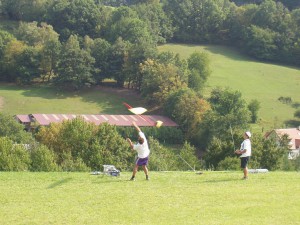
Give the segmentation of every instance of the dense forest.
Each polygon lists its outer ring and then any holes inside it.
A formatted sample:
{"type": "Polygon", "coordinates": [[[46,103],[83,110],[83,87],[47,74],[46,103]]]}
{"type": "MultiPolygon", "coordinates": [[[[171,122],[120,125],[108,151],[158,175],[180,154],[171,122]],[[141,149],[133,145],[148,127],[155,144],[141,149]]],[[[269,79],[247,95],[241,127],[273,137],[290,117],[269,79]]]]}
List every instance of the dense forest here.
{"type": "Polygon", "coordinates": [[[275,1],[271,0],[257,1],[202,0],[168,1],[147,0],[143,1],[91,0],[74,0],[70,1],[40,0],[36,1],[24,0],[17,1],[1,0],[1,18],[11,21],[18,21],[20,24],[17,30],[0,29],[0,80],[12,82],[30,83],[37,78],[41,78],[44,82],[51,81],[62,87],[68,86],[76,88],[101,82],[105,78],[112,78],[116,80],[119,86],[123,86],[125,82],[140,90],[142,85],[139,65],[149,59],[159,59],[155,46],[168,42],[193,43],[201,44],[205,43],[229,45],[237,47],[247,54],[260,60],[296,65],[300,65],[300,10],[296,1],[275,1]],[[70,70],[65,69],[72,65],[76,65],[70,70]],[[67,60],[71,54],[74,61],[67,60]]]}
{"type": "MultiPolygon", "coordinates": [[[[221,162],[230,165],[233,144],[231,140],[239,138],[240,131],[249,128],[249,123],[256,123],[259,106],[257,100],[247,103],[243,99],[240,92],[221,88],[212,90],[209,99],[203,99],[203,90],[210,74],[209,59],[205,53],[197,52],[191,54],[187,60],[183,60],[177,55],[167,52],[157,52],[157,45],[172,42],[202,44],[217,44],[235,46],[245,53],[259,60],[299,66],[300,62],[300,8],[296,1],[275,1],[271,0],[255,1],[205,0],[87,0],[21,0],[17,1],[0,0],[1,25],[0,30],[0,81],[22,84],[31,84],[37,82],[52,85],[65,90],[77,90],[99,84],[106,78],[115,80],[119,87],[127,86],[140,92],[149,105],[154,104],[161,107],[167,115],[180,124],[185,140],[189,141],[199,149],[206,150],[206,165],[216,169],[221,162]]],[[[254,141],[260,151],[253,161],[259,166],[276,169],[283,153],[287,151],[287,142],[285,138],[279,147],[258,136],[254,141]],[[263,160],[269,153],[263,149],[275,149],[273,154],[274,158],[270,161],[263,160]]],[[[72,150],[75,145],[65,146],[67,138],[56,145],[70,150],[62,157],[76,164],[94,168],[100,165],[86,160],[81,149],[72,150]]],[[[102,133],[102,128],[91,128],[89,134],[90,141],[79,139],[73,142],[92,144],[95,151],[103,152],[105,147],[100,144],[101,140],[95,140],[91,134],[102,133]]],[[[43,139],[43,135],[60,130],[68,135],[71,130],[54,126],[36,136],[48,148],[54,148],[55,144],[43,139]]],[[[64,125],[70,127],[77,125],[81,127],[88,126],[75,121],[75,125],[64,125]]],[[[123,142],[116,137],[115,146],[123,142]]],[[[60,166],[64,165],[64,160],[59,158],[60,166]]],[[[113,136],[116,136],[115,131],[109,127],[113,136]]],[[[124,163],[122,167],[127,168],[128,164],[124,163]]],[[[47,151],[42,148],[42,155],[47,151]]]]}

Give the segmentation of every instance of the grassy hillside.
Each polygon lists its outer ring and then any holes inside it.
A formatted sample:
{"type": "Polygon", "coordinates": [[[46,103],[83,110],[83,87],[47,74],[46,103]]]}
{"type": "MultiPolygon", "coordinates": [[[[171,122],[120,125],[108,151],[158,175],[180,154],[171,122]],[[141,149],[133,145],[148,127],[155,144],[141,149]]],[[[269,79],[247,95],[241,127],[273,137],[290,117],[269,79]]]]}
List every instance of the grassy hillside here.
{"type": "Polygon", "coordinates": [[[184,224],[227,225],[235,224],[254,225],[293,225],[300,224],[300,216],[299,212],[300,204],[298,196],[300,189],[299,183],[300,173],[294,172],[272,172],[265,174],[250,174],[249,180],[241,180],[242,172],[205,172],[201,176],[191,172],[150,172],[150,181],[145,180],[143,172],[138,172],[136,182],[128,181],[131,174],[122,172],[120,177],[97,176],[86,173],[31,173],[23,172],[15,173],[0,172],[0,224],[4,225],[19,224],[62,224],[66,225],[97,224],[125,224],[135,224],[180,225],[184,224]]]}
{"type": "Polygon", "coordinates": [[[124,101],[134,106],[139,106],[141,104],[141,99],[132,91],[124,89],[114,89],[106,87],[96,87],[88,90],[84,90],[77,92],[69,92],[59,91],[54,88],[45,86],[35,87],[21,87],[9,84],[0,84],[0,110],[5,113],[12,114],[10,115],[19,114],[42,113],[64,113],[87,114],[127,114],[129,113],[122,103],[124,101]]]}
{"type": "MultiPolygon", "coordinates": [[[[277,128],[284,127],[284,121],[296,119],[292,116],[297,108],[292,106],[300,103],[300,96],[299,92],[300,84],[300,69],[291,67],[258,62],[241,54],[236,50],[227,47],[206,45],[202,46],[170,44],[158,47],[160,51],[171,51],[180,54],[181,58],[186,58],[192,53],[196,51],[204,51],[208,53],[211,61],[211,67],[212,73],[208,81],[208,86],[205,92],[206,97],[209,94],[211,89],[218,86],[225,87],[229,87],[234,90],[239,90],[247,102],[256,99],[261,103],[261,108],[259,112],[259,124],[253,126],[253,129],[266,131],[272,128],[277,128]],[[278,99],[280,97],[291,97],[293,102],[289,105],[281,103],[278,99]]],[[[144,104],[139,97],[132,92],[127,90],[104,88],[95,88],[74,93],[59,91],[49,87],[19,87],[14,85],[4,84],[0,84],[0,111],[12,114],[47,113],[60,113],[97,114],[101,113],[122,114],[127,114],[128,112],[122,104],[123,100],[134,106],[141,106],[144,104]]]]}
{"type": "Polygon", "coordinates": [[[256,99],[261,103],[261,108],[259,114],[260,120],[260,126],[267,129],[275,127],[276,128],[282,127],[283,121],[294,119],[293,115],[296,109],[296,108],[291,105],[284,104],[278,101],[278,97],[291,97],[294,104],[300,103],[300,68],[296,68],[271,64],[267,63],[258,62],[241,54],[236,50],[228,47],[211,45],[196,46],[192,45],[167,44],[159,47],[159,51],[170,51],[175,53],[179,53],[182,58],[187,58],[192,53],[196,51],[204,51],[208,53],[211,61],[211,67],[212,73],[208,81],[208,88],[206,91],[206,96],[213,87],[230,87],[231,89],[240,91],[247,102],[256,99]]]}

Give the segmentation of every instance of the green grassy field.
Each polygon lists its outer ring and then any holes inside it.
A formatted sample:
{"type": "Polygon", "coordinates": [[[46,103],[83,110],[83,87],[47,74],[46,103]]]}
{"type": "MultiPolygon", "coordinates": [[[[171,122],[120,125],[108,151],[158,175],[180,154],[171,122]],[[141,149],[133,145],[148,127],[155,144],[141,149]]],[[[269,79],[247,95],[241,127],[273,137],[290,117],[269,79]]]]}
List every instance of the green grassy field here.
{"type": "Polygon", "coordinates": [[[201,175],[190,172],[151,172],[151,181],[146,181],[142,172],[138,172],[136,182],[128,181],[131,173],[121,173],[121,177],[111,177],[100,175],[91,175],[87,173],[58,173],[0,172],[0,224],[4,225],[19,224],[87,224],[91,225],[96,224],[161,224],[165,225],[170,224],[203,224],[207,225],[228,224],[278,225],[287,224],[295,225],[300,223],[299,181],[300,173],[294,172],[272,172],[265,174],[250,174],[249,180],[241,180],[242,172],[205,172],[201,175]]]}
{"type": "Polygon", "coordinates": [[[69,92],[59,91],[51,87],[43,86],[24,87],[8,84],[0,84],[0,111],[13,115],[18,114],[45,113],[64,113],[87,114],[128,114],[128,111],[121,102],[128,102],[128,104],[137,105],[142,103],[138,96],[127,90],[107,88],[108,87],[97,87],[87,90],[83,90],[79,92],[69,92]]]}
{"type": "Polygon", "coordinates": [[[300,68],[289,67],[259,62],[252,59],[241,54],[235,49],[223,46],[209,45],[198,46],[192,45],[167,44],[159,47],[159,51],[170,51],[175,53],[179,53],[182,58],[187,58],[192,53],[198,51],[203,51],[208,53],[211,63],[211,67],[212,73],[208,81],[208,88],[206,91],[206,96],[213,87],[229,87],[233,90],[237,90],[241,92],[244,99],[248,102],[253,99],[257,99],[261,104],[261,108],[259,112],[260,126],[267,128],[277,128],[282,127],[283,122],[287,120],[295,119],[293,115],[296,109],[290,105],[284,104],[278,101],[278,97],[291,97],[294,104],[295,103],[300,103],[300,96],[299,92],[300,86],[300,68]]]}

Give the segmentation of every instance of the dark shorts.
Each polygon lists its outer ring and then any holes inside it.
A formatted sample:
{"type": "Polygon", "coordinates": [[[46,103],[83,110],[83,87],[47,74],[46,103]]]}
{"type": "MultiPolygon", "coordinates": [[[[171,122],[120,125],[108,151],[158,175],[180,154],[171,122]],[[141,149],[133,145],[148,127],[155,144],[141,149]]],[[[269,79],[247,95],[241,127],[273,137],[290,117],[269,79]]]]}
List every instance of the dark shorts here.
{"type": "Polygon", "coordinates": [[[250,158],[248,155],[247,157],[243,157],[239,158],[241,159],[241,168],[246,168],[248,163],[250,159],[250,158]]]}
{"type": "Polygon", "coordinates": [[[148,165],[149,155],[148,157],[142,158],[137,158],[136,163],[136,165],[140,166],[147,165],[148,165]]]}

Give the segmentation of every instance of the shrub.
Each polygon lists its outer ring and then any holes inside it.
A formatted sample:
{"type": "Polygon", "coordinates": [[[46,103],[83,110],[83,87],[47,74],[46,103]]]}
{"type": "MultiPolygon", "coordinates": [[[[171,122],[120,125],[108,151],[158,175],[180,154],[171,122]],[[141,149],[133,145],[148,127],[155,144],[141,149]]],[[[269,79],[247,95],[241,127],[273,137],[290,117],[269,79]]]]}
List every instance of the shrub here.
{"type": "Polygon", "coordinates": [[[0,113],[0,125],[1,123],[0,130],[0,136],[5,137],[7,137],[14,142],[19,143],[24,143],[28,144],[33,142],[34,140],[31,134],[31,133],[24,131],[24,126],[16,121],[11,115],[8,115],[0,113]]]}
{"type": "Polygon", "coordinates": [[[240,168],[240,159],[238,158],[228,157],[227,156],[224,160],[220,161],[218,165],[217,170],[239,170],[240,168]]]}
{"type": "Polygon", "coordinates": [[[185,142],[181,150],[180,151],[179,156],[178,169],[183,170],[189,170],[193,169],[197,170],[201,168],[202,167],[201,164],[196,155],[196,149],[187,142],[185,142]]]}
{"type": "Polygon", "coordinates": [[[0,170],[5,171],[27,171],[30,164],[30,158],[29,154],[24,145],[18,144],[13,144],[13,142],[7,137],[0,137],[0,156],[1,154],[0,161],[0,170]]]}
{"type": "MultiPolygon", "coordinates": [[[[288,152],[288,144],[285,144],[281,143],[279,146],[276,141],[277,140],[271,139],[265,139],[263,143],[263,149],[261,149],[261,160],[260,164],[261,168],[265,168],[269,170],[275,170],[280,169],[282,157],[285,156],[286,156],[286,152],[288,152]]],[[[282,138],[283,139],[286,139],[285,135],[281,138],[280,142],[282,142],[282,138]]]]}
{"type": "Polygon", "coordinates": [[[254,99],[253,101],[252,99],[248,106],[248,108],[251,114],[251,123],[256,123],[258,119],[258,112],[260,108],[260,102],[258,100],[254,99]]]}
{"type": "Polygon", "coordinates": [[[81,158],[73,159],[70,153],[64,153],[63,161],[61,165],[61,167],[62,171],[71,172],[84,172],[91,171],[91,169],[87,166],[86,165],[81,158]]]}
{"type": "Polygon", "coordinates": [[[152,128],[152,130],[155,130],[157,135],[151,134],[150,132],[150,135],[162,142],[164,143],[171,144],[182,144],[184,139],[184,136],[183,131],[176,127],[160,127],[159,129],[157,128],[152,128]]]}
{"type": "Polygon", "coordinates": [[[299,156],[295,159],[290,160],[287,155],[285,155],[282,160],[281,169],[285,171],[299,171],[300,169],[300,156],[299,156]]]}
{"type": "Polygon", "coordinates": [[[131,162],[133,158],[132,151],[129,150],[129,146],[125,139],[117,132],[116,127],[108,124],[109,123],[104,123],[98,126],[87,122],[80,118],[77,118],[69,121],[65,121],[59,125],[52,124],[48,127],[40,129],[36,136],[38,141],[46,145],[49,149],[53,149],[56,155],[57,163],[63,170],[72,171],[77,167],[81,172],[89,169],[97,170],[102,169],[103,165],[108,164],[114,164],[118,169],[125,170],[131,168],[131,162]]]}
{"type": "Polygon", "coordinates": [[[149,137],[149,143],[151,154],[150,152],[149,168],[150,170],[159,171],[164,171],[177,170],[178,158],[174,153],[161,145],[160,145],[158,141],[151,137],[149,137]]]}
{"type": "Polygon", "coordinates": [[[123,170],[127,170],[133,168],[131,163],[134,159],[134,155],[132,151],[131,151],[127,142],[122,136],[120,136],[116,129],[116,126],[109,125],[108,123],[104,123],[97,127],[97,131],[94,138],[90,141],[89,150],[85,156],[84,161],[87,165],[93,169],[101,168],[106,164],[111,164],[115,165],[118,169],[123,170]]]}
{"type": "Polygon", "coordinates": [[[279,101],[286,104],[291,104],[292,102],[292,98],[290,97],[285,97],[281,96],[278,98],[278,102],[279,101]]]}
{"type": "MultiPolygon", "coordinates": [[[[146,136],[151,136],[155,139],[159,140],[161,142],[168,144],[182,144],[183,142],[184,137],[183,133],[179,128],[175,127],[165,127],[163,126],[159,128],[153,127],[144,127],[143,130],[146,136]]],[[[117,130],[121,136],[126,137],[133,139],[133,140],[137,138],[137,134],[135,128],[131,127],[117,127],[117,130]]]]}
{"type": "Polygon", "coordinates": [[[55,155],[53,151],[49,150],[47,146],[43,145],[35,145],[31,150],[30,155],[31,159],[31,163],[30,170],[33,171],[45,171],[43,172],[57,171],[58,169],[58,167],[56,163],[55,162],[55,155]]]}
{"type": "Polygon", "coordinates": [[[300,156],[298,156],[294,161],[295,169],[296,171],[300,171],[300,156]]]}
{"type": "Polygon", "coordinates": [[[294,116],[295,117],[300,118],[300,109],[299,109],[295,111],[294,116]]]}
{"type": "Polygon", "coordinates": [[[206,151],[204,155],[204,159],[206,163],[206,167],[209,168],[217,168],[220,161],[224,160],[227,157],[233,154],[232,151],[232,144],[228,142],[224,141],[223,141],[219,138],[213,137],[209,144],[206,151]]]}

